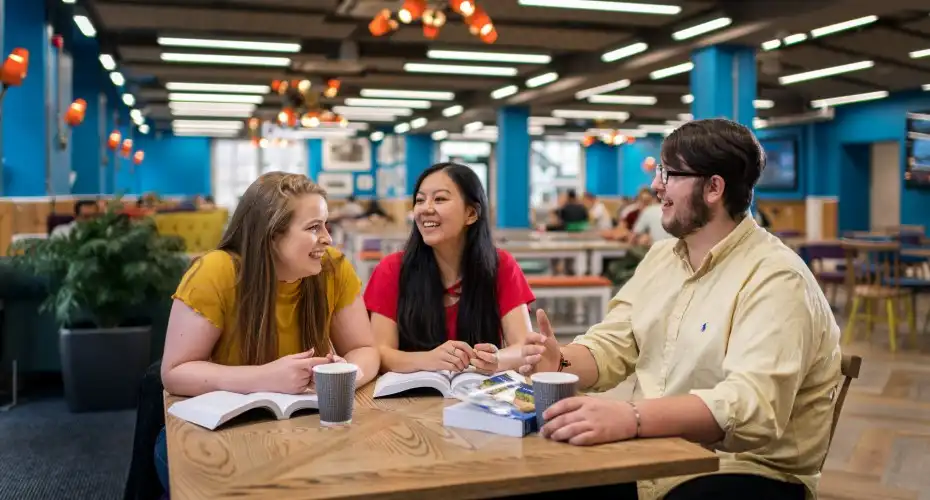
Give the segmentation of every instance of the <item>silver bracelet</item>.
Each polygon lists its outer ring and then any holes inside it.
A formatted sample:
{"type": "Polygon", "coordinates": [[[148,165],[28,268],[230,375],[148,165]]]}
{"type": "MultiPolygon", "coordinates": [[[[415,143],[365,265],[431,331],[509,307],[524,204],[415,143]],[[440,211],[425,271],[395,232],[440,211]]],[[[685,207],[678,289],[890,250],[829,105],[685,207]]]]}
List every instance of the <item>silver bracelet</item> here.
{"type": "Polygon", "coordinates": [[[632,409],[636,423],[636,431],[635,438],[640,438],[641,434],[641,415],[635,403],[631,401],[626,401],[632,409]]]}

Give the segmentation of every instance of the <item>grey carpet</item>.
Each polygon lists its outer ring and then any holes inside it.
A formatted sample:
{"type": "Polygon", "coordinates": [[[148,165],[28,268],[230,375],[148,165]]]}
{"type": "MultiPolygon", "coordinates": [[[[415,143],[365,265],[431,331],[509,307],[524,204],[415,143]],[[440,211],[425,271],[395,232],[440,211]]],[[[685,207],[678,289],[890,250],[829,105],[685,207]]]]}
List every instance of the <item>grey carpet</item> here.
{"type": "Polygon", "coordinates": [[[135,418],[135,410],[112,412],[71,414],[60,396],[29,400],[0,415],[0,499],[35,500],[57,499],[96,500],[121,499],[131,456],[135,418]]]}

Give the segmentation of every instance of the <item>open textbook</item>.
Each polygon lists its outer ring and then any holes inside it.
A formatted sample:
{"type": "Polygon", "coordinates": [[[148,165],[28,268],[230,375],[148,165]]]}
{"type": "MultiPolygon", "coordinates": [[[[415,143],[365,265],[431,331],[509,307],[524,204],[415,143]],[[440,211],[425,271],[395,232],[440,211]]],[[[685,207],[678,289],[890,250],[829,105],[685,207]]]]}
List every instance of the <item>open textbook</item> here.
{"type": "Polygon", "coordinates": [[[279,420],[288,419],[297,411],[307,409],[318,409],[318,397],[316,393],[308,393],[296,395],[266,392],[260,392],[248,394],[241,394],[224,391],[215,391],[175,403],[169,407],[168,413],[176,417],[208,429],[213,430],[233,418],[253,409],[264,408],[270,409],[279,420]]]}
{"type": "Polygon", "coordinates": [[[454,391],[459,385],[471,382],[480,382],[490,377],[471,371],[460,372],[442,371],[417,371],[419,372],[404,373],[388,372],[379,377],[376,383],[373,395],[375,398],[392,395],[414,389],[429,388],[437,390],[446,398],[454,398],[454,391]]]}

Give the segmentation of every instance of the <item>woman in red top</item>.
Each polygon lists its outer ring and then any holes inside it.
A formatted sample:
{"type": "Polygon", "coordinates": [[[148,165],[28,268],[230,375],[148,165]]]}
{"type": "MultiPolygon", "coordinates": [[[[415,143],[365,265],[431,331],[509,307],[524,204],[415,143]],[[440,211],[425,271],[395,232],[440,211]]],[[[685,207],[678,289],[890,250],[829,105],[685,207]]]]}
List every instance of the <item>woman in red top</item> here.
{"type": "Polygon", "coordinates": [[[462,371],[471,365],[483,372],[493,372],[520,367],[520,349],[531,326],[528,307],[535,299],[521,270],[512,255],[494,246],[490,229],[488,200],[478,177],[468,166],[452,163],[440,163],[429,168],[418,179],[415,190],[414,225],[405,250],[388,256],[376,267],[367,285],[364,297],[382,357],[382,371],[406,372],[447,370],[462,371]]]}

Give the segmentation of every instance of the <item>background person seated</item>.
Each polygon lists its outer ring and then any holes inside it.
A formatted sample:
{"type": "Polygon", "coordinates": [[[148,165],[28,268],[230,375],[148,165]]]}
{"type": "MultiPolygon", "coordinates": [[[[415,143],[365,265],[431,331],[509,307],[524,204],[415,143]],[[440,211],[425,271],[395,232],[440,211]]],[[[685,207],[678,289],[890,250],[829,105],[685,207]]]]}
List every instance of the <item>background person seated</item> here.
{"type": "Polygon", "coordinates": [[[389,255],[376,267],[365,291],[365,303],[372,316],[372,327],[381,352],[383,371],[401,372],[450,370],[458,372],[473,366],[480,371],[489,373],[515,368],[521,364],[520,351],[526,335],[531,329],[528,306],[535,299],[519,266],[510,254],[494,247],[490,228],[488,199],[477,176],[468,166],[452,163],[440,163],[426,170],[418,179],[415,189],[414,216],[415,222],[405,251],[389,255]]]}
{"type": "Polygon", "coordinates": [[[69,235],[76,225],[81,222],[95,218],[101,213],[97,201],[91,200],[78,200],[74,206],[74,219],[70,222],[53,227],[49,237],[63,237],[69,235]]]}

